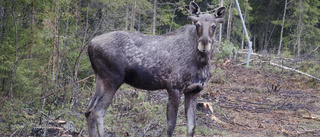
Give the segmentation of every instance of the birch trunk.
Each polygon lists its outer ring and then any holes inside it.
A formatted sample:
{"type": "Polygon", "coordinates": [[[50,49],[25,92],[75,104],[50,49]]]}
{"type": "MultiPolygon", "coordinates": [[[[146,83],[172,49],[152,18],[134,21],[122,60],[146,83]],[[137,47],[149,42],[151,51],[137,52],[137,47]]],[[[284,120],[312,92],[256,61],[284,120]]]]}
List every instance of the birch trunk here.
{"type": "Polygon", "coordinates": [[[141,22],[141,14],[139,12],[138,19],[138,32],[140,32],[141,22]]]}
{"type": "MultiPolygon", "coordinates": [[[[220,28],[219,33],[219,43],[221,43],[222,39],[222,33],[223,29],[222,28],[223,26],[221,22],[220,26],[219,30],[220,28]]],[[[220,7],[223,7],[223,2],[225,1],[221,0],[220,7]]]]}
{"type": "Polygon", "coordinates": [[[285,4],[283,18],[281,30],[280,37],[280,39],[278,51],[278,52],[279,57],[281,53],[282,43],[283,32],[285,19],[286,13],[287,4],[287,0],[285,0],[285,4]]]}
{"type": "Polygon", "coordinates": [[[228,25],[227,23],[227,40],[230,41],[231,29],[232,17],[233,11],[232,13],[232,8],[233,2],[231,2],[229,8],[228,25]]]}
{"type": "Polygon", "coordinates": [[[154,0],[153,7],[153,30],[152,34],[155,35],[156,25],[156,6],[157,0],[154,0]]]}
{"type": "Polygon", "coordinates": [[[125,15],[126,13],[125,18],[125,31],[128,31],[129,21],[128,22],[129,16],[129,5],[127,2],[126,7],[126,11],[125,15]]]}
{"type": "Polygon", "coordinates": [[[135,22],[135,12],[136,4],[136,0],[134,0],[134,2],[132,6],[132,10],[131,23],[131,28],[130,29],[131,31],[134,30],[135,22]]]}
{"type": "Polygon", "coordinates": [[[301,42],[300,44],[301,39],[302,25],[301,21],[302,19],[302,10],[301,12],[302,8],[302,0],[299,0],[299,10],[300,10],[298,22],[298,30],[297,45],[297,54],[298,58],[300,55],[300,51],[301,45],[300,46],[301,42]]]}
{"type": "MultiPolygon", "coordinates": [[[[243,28],[242,35],[243,33],[242,38],[241,48],[244,49],[244,39],[245,35],[244,32],[245,34],[244,30],[243,28]]],[[[244,16],[244,21],[246,21],[247,8],[248,4],[248,0],[246,0],[246,4],[244,16]]]]}

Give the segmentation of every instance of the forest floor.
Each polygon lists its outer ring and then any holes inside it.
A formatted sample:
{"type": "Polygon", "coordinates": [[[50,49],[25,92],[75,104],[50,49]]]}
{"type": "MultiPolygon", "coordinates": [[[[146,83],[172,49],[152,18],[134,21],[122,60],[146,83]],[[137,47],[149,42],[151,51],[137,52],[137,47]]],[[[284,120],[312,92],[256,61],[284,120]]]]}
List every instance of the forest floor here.
{"type": "MultiPolygon", "coordinates": [[[[266,64],[262,65],[252,64],[248,69],[238,63],[226,64],[213,62],[213,74],[205,89],[199,95],[196,116],[196,125],[195,136],[201,137],[222,136],[306,136],[320,136],[320,82],[292,71],[285,70],[266,64]]],[[[112,103],[108,109],[105,118],[105,128],[108,135],[111,136],[151,137],[158,136],[166,136],[166,113],[167,93],[165,90],[153,91],[140,90],[125,84],[120,87],[113,99],[112,103]]],[[[43,122],[48,124],[38,125],[38,118],[32,118],[31,122],[19,122],[22,128],[3,134],[4,136],[16,134],[21,135],[42,136],[44,128],[47,130],[47,136],[62,136],[68,134],[74,136],[88,136],[85,118],[83,114],[90,99],[94,91],[94,87],[86,87],[90,90],[81,92],[80,106],[71,108],[65,107],[58,110],[53,109],[49,118],[47,115],[43,122]],[[31,125],[33,129],[25,128],[27,125],[31,125]],[[62,127],[59,121],[66,124],[62,127]]],[[[184,97],[182,94],[174,136],[182,137],[186,135],[186,123],[184,111],[184,97]]],[[[5,125],[5,119],[2,119],[2,124],[5,125]]],[[[43,117],[44,113],[36,114],[43,117]]],[[[2,129],[8,129],[3,126],[2,129]]]]}
{"type": "Polygon", "coordinates": [[[198,122],[198,127],[205,126],[209,126],[218,131],[211,136],[298,136],[320,136],[320,86],[319,82],[311,84],[308,78],[291,73],[284,73],[281,71],[274,73],[267,69],[250,69],[240,66],[229,65],[217,67],[225,72],[223,75],[219,74],[218,77],[213,77],[207,90],[201,94],[204,102],[214,102],[213,107],[213,113],[200,116],[198,122]]]}
{"type": "MultiPolygon", "coordinates": [[[[217,65],[213,67],[213,75],[207,87],[202,91],[198,101],[197,112],[197,121],[196,136],[263,136],[320,136],[320,82],[290,71],[283,70],[266,65],[259,68],[230,65],[217,65]]],[[[119,136],[165,136],[166,118],[165,113],[167,96],[165,91],[144,91],[132,88],[126,85],[121,88],[114,102],[110,111],[111,115],[106,116],[107,128],[109,135],[119,136]],[[130,100],[131,103],[136,102],[135,104],[126,105],[125,100],[130,100]],[[129,90],[132,93],[125,93],[129,90]]],[[[185,136],[186,132],[184,110],[183,106],[184,100],[182,95],[182,100],[180,106],[178,116],[177,125],[175,129],[174,136],[185,136]]]]}

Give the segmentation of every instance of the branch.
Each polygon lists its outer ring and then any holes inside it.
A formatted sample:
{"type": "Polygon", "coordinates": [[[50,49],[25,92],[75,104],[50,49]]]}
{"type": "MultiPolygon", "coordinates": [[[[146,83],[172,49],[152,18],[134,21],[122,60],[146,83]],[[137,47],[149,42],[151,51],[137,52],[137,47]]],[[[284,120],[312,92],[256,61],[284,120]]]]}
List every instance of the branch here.
{"type": "Polygon", "coordinates": [[[305,110],[308,114],[310,116],[305,117],[305,116],[302,118],[309,119],[313,119],[319,121],[320,121],[320,118],[314,117],[312,116],[310,112],[306,109],[305,110]]]}
{"type": "Polygon", "coordinates": [[[75,83],[79,83],[84,81],[96,75],[94,74],[91,75],[81,80],[75,82],[75,83]]]}
{"type": "Polygon", "coordinates": [[[270,61],[270,65],[276,66],[281,68],[293,71],[301,74],[312,78],[317,80],[320,81],[320,78],[318,78],[308,74],[295,69],[284,66],[277,64],[274,63],[270,61]]]}

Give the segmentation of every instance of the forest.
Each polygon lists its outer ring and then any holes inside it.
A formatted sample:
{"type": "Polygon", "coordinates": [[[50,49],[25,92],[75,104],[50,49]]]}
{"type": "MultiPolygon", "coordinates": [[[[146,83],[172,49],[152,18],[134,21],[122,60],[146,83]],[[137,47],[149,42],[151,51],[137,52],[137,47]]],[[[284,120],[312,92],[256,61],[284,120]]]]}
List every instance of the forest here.
{"type": "MultiPolygon", "coordinates": [[[[134,31],[149,35],[162,35],[175,30],[187,24],[193,24],[187,19],[190,0],[0,0],[0,136],[88,136],[84,113],[95,90],[95,77],[87,53],[88,44],[95,36],[114,31],[134,31]]],[[[244,67],[249,47],[246,39],[237,7],[234,0],[195,0],[203,12],[212,13],[221,6],[226,7],[225,22],[216,28],[215,37],[215,49],[214,56],[211,61],[212,71],[212,77],[207,87],[201,93],[198,106],[196,136],[281,136],[285,135],[294,136],[320,136],[320,1],[316,0],[238,0],[252,46],[252,53],[249,67],[244,67]]],[[[125,84],[120,87],[114,98],[105,118],[105,128],[109,136],[165,136],[166,120],[165,115],[167,96],[165,91],[149,91],[134,88],[125,84]]],[[[174,136],[185,136],[186,132],[182,100],[179,110],[178,119],[174,136]]]]}

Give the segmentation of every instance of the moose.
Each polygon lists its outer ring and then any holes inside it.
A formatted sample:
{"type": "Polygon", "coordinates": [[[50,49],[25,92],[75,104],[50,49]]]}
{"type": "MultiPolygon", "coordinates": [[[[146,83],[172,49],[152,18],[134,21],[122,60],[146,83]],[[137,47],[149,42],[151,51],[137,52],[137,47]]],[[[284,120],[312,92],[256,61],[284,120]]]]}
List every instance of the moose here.
{"type": "Polygon", "coordinates": [[[209,61],[214,45],[214,35],[217,24],[224,22],[223,16],[225,12],[225,7],[221,7],[213,14],[205,13],[201,14],[199,6],[194,2],[191,1],[189,7],[191,15],[187,18],[193,21],[193,25],[186,25],[174,31],[163,35],[153,36],[134,32],[116,31],[100,35],[91,40],[88,49],[88,55],[96,77],[96,91],[85,113],[88,127],[89,136],[92,137],[98,136],[102,137],[105,135],[104,128],[104,117],[107,109],[111,102],[118,88],[124,83],[140,89],[151,90],[166,89],[168,94],[167,111],[166,113],[167,117],[167,136],[172,136],[175,128],[180,98],[180,94],[184,94],[185,100],[185,111],[187,131],[187,136],[193,136],[195,128],[195,117],[197,98],[207,82],[211,76],[211,69],[209,61]]]}

